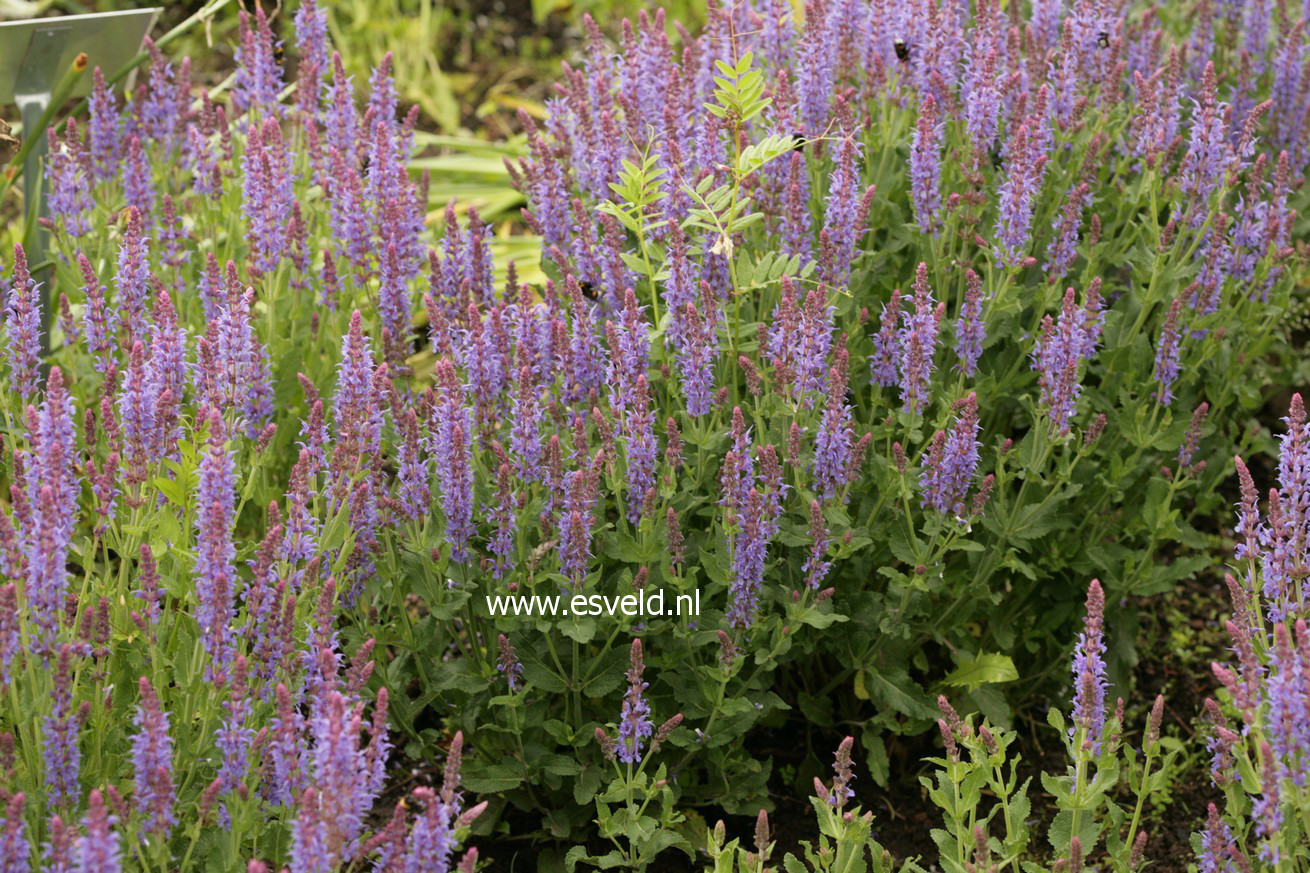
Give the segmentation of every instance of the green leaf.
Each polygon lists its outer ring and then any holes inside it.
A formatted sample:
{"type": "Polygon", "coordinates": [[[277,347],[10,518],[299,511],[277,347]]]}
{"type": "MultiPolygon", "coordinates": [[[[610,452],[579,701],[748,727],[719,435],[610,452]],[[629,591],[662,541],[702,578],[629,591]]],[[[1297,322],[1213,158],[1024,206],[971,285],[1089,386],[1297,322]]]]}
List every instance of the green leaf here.
{"type": "Polygon", "coordinates": [[[974,658],[962,657],[960,665],[943,680],[945,684],[954,687],[962,687],[971,691],[984,684],[1009,682],[1020,678],[1012,659],[1008,656],[996,653],[981,653],[974,658]]]}
{"type": "Polygon", "coordinates": [[[870,667],[864,671],[867,690],[870,697],[874,702],[911,717],[932,720],[937,717],[937,712],[929,703],[930,698],[925,691],[912,680],[904,670],[887,668],[881,671],[870,667]]]}
{"type": "Polygon", "coordinates": [[[470,791],[477,794],[491,794],[510,790],[518,786],[524,779],[518,763],[500,763],[487,766],[479,766],[474,762],[467,762],[461,775],[463,784],[470,791]]]}
{"type": "Polygon", "coordinates": [[[793,854],[789,853],[784,857],[784,866],[787,873],[809,873],[804,865],[793,855],[793,854]]]}

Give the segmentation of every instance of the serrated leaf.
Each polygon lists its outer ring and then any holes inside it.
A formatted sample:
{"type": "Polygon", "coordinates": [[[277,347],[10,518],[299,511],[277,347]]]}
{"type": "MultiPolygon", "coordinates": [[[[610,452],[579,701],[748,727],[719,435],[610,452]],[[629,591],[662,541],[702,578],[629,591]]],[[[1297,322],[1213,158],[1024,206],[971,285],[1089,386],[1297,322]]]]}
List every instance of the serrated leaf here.
{"type": "Polygon", "coordinates": [[[943,679],[944,684],[954,687],[963,687],[971,692],[983,684],[1010,682],[1020,677],[1011,657],[996,653],[981,653],[974,658],[962,658],[960,665],[943,679]]]}

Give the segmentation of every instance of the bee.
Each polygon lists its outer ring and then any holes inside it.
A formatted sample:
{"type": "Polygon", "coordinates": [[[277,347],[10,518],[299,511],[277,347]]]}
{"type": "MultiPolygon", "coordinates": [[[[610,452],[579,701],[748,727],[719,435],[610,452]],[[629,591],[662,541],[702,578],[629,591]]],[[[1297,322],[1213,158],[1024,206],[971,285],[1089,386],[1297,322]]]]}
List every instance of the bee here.
{"type": "Polygon", "coordinates": [[[792,151],[799,152],[803,151],[804,146],[806,145],[807,141],[803,134],[797,133],[792,135],[792,151]]]}
{"type": "Polygon", "coordinates": [[[909,60],[910,56],[910,48],[903,39],[898,38],[893,42],[894,52],[899,61],[905,62],[909,60]]]}
{"type": "Polygon", "coordinates": [[[599,296],[598,292],[593,282],[585,280],[579,282],[579,288],[583,296],[589,300],[597,300],[599,296]]]}
{"type": "Polygon", "coordinates": [[[1110,48],[1109,35],[1107,31],[1100,31],[1097,40],[1099,47],[1104,48],[1110,48]]]}
{"type": "Polygon", "coordinates": [[[280,66],[283,64],[285,52],[283,43],[280,41],[275,41],[273,48],[273,58],[275,63],[280,66]]]}

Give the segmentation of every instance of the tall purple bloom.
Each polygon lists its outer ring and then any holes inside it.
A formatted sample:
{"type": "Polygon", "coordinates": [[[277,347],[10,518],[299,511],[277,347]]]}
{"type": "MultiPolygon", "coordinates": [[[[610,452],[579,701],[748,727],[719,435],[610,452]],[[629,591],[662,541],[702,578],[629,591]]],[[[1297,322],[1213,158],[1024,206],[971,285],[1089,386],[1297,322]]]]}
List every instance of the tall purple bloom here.
{"type": "Polygon", "coordinates": [[[764,497],[757,488],[751,487],[743,503],[735,513],[737,530],[731,534],[733,562],[733,577],[730,587],[730,603],[725,616],[734,628],[748,628],[753,623],[758,607],[759,596],[765,573],[772,520],[767,516],[764,497]]]}
{"type": "Polygon", "coordinates": [[[1083,181],[1070,190],[1066,196],[1065,203],[1060,215],[1053,223],[1052,228],[1054,234],[1046,250],[1047,260],[1044,269],[1050,277],[1061,278],[1068,272],[1076,257],[1083,210],[1091,203],[1092,198],[1089,185],[1083,181]]]}
{"type": "Polygon", "coordinates": [[[802,568],[807,586],[817,592],[831,567],[831,563],[826,558],[829,542],[829,534],[821,506],[818,500],[812,500],[810,506],[810,518],[809,531],[811,545],[802,568]]]}
{"type": "Polygon", "coordinates": [[[720,353],[717,334],[718,304],[707,306],[704,315],[697,306],[689,302],[685,307],[683,321],[686,327],[686,343],[677,351],[677,359],[688,416],[697,417],[708,413],[711,408],[714,374],[713,366],[720,353]]]}
{"type": "Polygon", "coordinates": [[[411,520],[418,521],[426,517],[431,500],[430,462],[422,455],[417,414],[413,409],[407,409],[403,422],[403,439],[398,451],[398,468],[397,475],[399,483],[398,503],[404,515],[411,520]]]}
{"type": "Polygon", "coordinates": [[[242,9],[239,14],[239,42],[235,53],[238,68],[233,86],[233,104],[238,114],[250,113],[263,116],[280,115],[281,108],[278,101],[283,85],[283,74],[278,58],[278,49],[281,43],[274,35],[263,9],[257,6],[253,28],[249,14],[242,9]]]}
{"type": "Polygon", "coordinates": [[[1057,319],[1045,316],[1031,356],[1033,369],[1037,370],[1040,393],[1039,401],[1059,435],[1068,434],[1070,422],[1076,410],[1076,403],[1081,391],[1079,380],[1079,365],[1094,353],[1100,334],[1102,319],[1100,311],[1099,280],[1093,280],[1088,289],[1086,306],[1080,310],[1075,304],[1074,289],[1066,289],[1061,312],[1057,319]]]}
{"type": "Polygon", "coordinates": [[[630,652],[630,668],[627,674],[629,684],[620,715],[617,752],[620,761],[629,764],[640,763],[645,739],[651,736],[654,730],[650,707],[644,693],[649,685],[642,677],[645,667],[641,639],[634,639],[630,652]]]}
{"type": "Polygon", "coordinates": [[[25,796],[21,791],[9,796],[0,811],[0,873],[29,873],[29,860],[31,848],[26,833],[26,825],[23,815],[25,796]]]}
{"type": "Polygon", "coordinates": [[[293,20],[296,33],[296,41],[300,56],[300,65],[297,78],[298,91],[307,92],[300,99],[309,102],[309,108],[316,108],[329,69],[328,10],[319,8],[315,0],[304,0],[298,8],[293,20]]]}
{"type": "Polygon", "coordinates": [[[965,81],[966,91],[964,113],[965,127],[976,152],[983,154],[989,153],[997,137],[1001,112],[1003,76],[998,75],[997,66],[1000,61],[998,45],[976,47],[969,55],[965,81]]]}
{"type": "MultiPolygon", "coordinates": [[[[493,576],[500,580],[515,565],[512,558],[516,537],[515,523],[517,516],[517,502],[513,487],[509,463],[501,463],[497,469],[495,504],[494,508],[496,529],[489,547],[496,559],[493,569],[493,576]]],[[[510,690],[514,690],[514,681],[510,679],[510,690]]],[[[501,635],[502,645],[505,638],[501,635]]]]}
{"type": "MultiPolygon", "coordinates": [[[[796,50],[797,95],[805,134],[808,138],[820,136],[826,132],[836,78],[837,44],[827,16],[820,15],[813,19],[807,14],[803,34],[796,50]]],[[[812,9],[822,8],[811,5],[812,9]]]]}
{"type": "Polygon", "coordinates": [[[956,339],[955,350],[959,359],[957,369],[967,377],[972,377],[976,371],[978,359],[981,355],[986,334],[986,326],[982,316],[983,295],[981,278],[971,268],[966,273],[966,289],[955,328],[956,339]]]}
{"type": "Polygon", "coordinates": [[[541,423],[543,410],[539,389],[534,381],[531,366],[525,365],[520,368],[511,401],[511,440],[510,447],[516,461],[518,475],[528,481],[535,481],[541,477],[540,462],[542,456],[541,423]]]}
{"type": "MultiPolygon", "coordinates": [[[[34,415],[32,467],[27,473],[26,508],[22,517],[22,546],[27,568],[25,595],[37,631],[33,640],[33,650],[45,659],[52,653],[68,583],[67,559],[76,515],[79,488],[73,471],[76,460],[73,432],[73,409],[71,400],[64,388],[61,370],[52,368],[41,410],[34,415]]],[[[36,411],[29,407],[29,416],[36,411]]]]}
{"type": "Polygon", "coordinates": [[[134,776],[134,801],[137,811],[143,815],[143,828],[146,833],[155,834],[166,840],[178,821],[174,809],[175,798],[172,777],[172,740],[168,732],[168,714],[162,710],[155,690],[146,677],[142,676],[139,681],[140,701],[134,721],[139,731],[131,739],[134,776]]]}
{"type": "MultiPolygon", "coordinates": [[[[223,793],[237,790],[244,780],[249,766],[247,758],[255,732],[247,724],[250,717],[251,701],[248,684],[249,674],[245,655],[237,655],[232,676],[227,688],[227,695],[222,705],[223,711],[222,723],[215,732],[214,742],[222,756],[217,778],[221,781],[223,793]]],[[[265,627],[262,631],[266,634],[273,633],[270,628],[265,627]]]]}
{"type": "Polygon", "coordinates": [[[959,416],[949,432],[938,431],[934,438],[921,475],[922,505],[942,514],[949,514],[962,519],[966,514],[966,499],[977,469],[979,443],[978,439],[979,425],[976,393],[971,393],[962,403],[959,416]]]}
{"type": "Polygon", "coordinates": [[[898,370],[902,357],[900,324],[902,292],[895,288],[888,302],[884,303],[880,318],[880,331],[873,337],[874,351],[870,358],[872,383],[886,387],[898,384],[898,370]]]}
{"type": "Polygon", "coordinates": [[[656,462],[658,446],[654,432],[654,414],[651,407],[647,380],[644,374],[638,376],[632,398],[632,406],[624,420],[624,429],[626,440],[627,518],[633,525],[638,524],[642,515],[651,507],[646,505],[648,491],[654,487],[656,462]]]}
{"type": "Polygon", "coordinates": [[[108,305],[105,296],[106,289],[100,282],[91,264],[84,254],[79,253],[78,261],[82,276],[85,303],[82,334],[88,350],[96,360],[97,369],[103,374],[113,357],[118,332],[119,320],[117,309],[108,305]]]}
{"type": "Polygon", "coordinates": [[[14,659],[18,656],[21,646],[21,638],[19,622],[19,612],[16,583],[0,586],[0,693],[4,692],[15,677],[13,671],[14,659]]]}
{"type": "Polygon", "coordinates": [[[148,247],[149,240],[144,235],[142,213],[134,206],[128,209],[126,226],[119,252],[115,277],[116,301],[122,310],[122,320],[134,336],[144,322],[149,292],[150,270],[148,247]]]}
{"type": "Polygon", "coordinates": [[[1157,400],[1167,406],[1174,398],[1172,388],[1179,374],[1179,347],[1183,336],[1179,329],[1179,319],[1183,300],[1180,295],[1174,299],[1168,311],[1157,346],[1154,367],[1154,378],[1158,385],[1157,400]]]}
{"type": "Polygon", "coordinates": [[[151,393],[146,373],[146,363],[144,347],[140,340],[133,344],[128,367],[124,376],[118,404],[122,438],[129,468],[128,484],[137,485],[145,481],[148,465],[159,459],[155,453],[157,428],[155,402],[157,397],[151,393]]]}
{"type": "Polygon", "coordinates": [[[207,446],[199,464],[196,503],[196,557],[194,570],[197,605],[195,615],[201,631],[201,641],[211,660],[206,672],[212,677],[224,676],[234,654],[231,625],[234,614],[235,576],[235,550],[232,540],[232,531],[236,486],[233,460],[226,444],[225,428],[219,409],[210,407],[208,414],[207,446]]]}
{"type": "MultiPolygon", "coordinates": [[[[367,814],[382,786],[374,777],[372,763],[385,760],[389,746],[384,722],[376,718],[369,730],[371,737],[367,749],[361,743],[363,704],[353,705],[339,691],[329,690],[323,705],[310,721],[309,728],[313,741],[310,759],[314,789],[302,793],[299,818],[292,824],[293,856],[297,869],[314,870],[318,869],[335,870],[337,866],[356,857],[360,849],[359,840],[367,814]]],[[[378,707],[385,720],[385,694],[379,696],[378,707]]]]}
{"type": "MultiPolygon", "coordinates": [[[[254,296],[252,290],[248,289],[244,293],[234,292],[211,325],[206,340],[212,351],[212,363],[209,370],[201,373],[201,381],[205,383],[207,402],[214,407],[237,410],[241,428],[248,438],[255,439],[273,415],[273,386],[267,351],[255,332],[251,312],[254,296]]],[[[201,369],[206,369],[202,344],[201,369]]]]}
{"type": "Polygon", "coordinates": [[[813,467],[815,489],[825,501],[831,498],[850,481],[850,464],[855,443],[855,436],[852,421],[852,410],[846,399],[846,385],[845,376],[840,367],[832,367],[828,373],[829,389],[828,400],[816,434],[813,467]]]}
{"type": "Polygon", "coordinates": [[[509,692],[514,692],[522,688],[522,665],[510,640],[503,633],[498,636],[498,651],[497,668],[505,677],[509,692]]]}
{"type": "Polygon", "coordinates": [[[284,143],[279,125],[275,119],[270,118],[261,125],[253,125],[249,132],[246,149],[242,157],[243,178],[243,208],[249,227],[249,239],[253,265],[260,273],[267,274],[275,271],[282,257],[288,253],[290,242],[290,229],[294,202],[291,158],[284,143]]]}
{"type": "Polygon", "coordinates": [[[929,400],[930,382],[942,310],[935,303],[928,280],[926,263],[921,262],[917,269],[914,287],[914,311],[903,318],[899,333],[900,356],[898,361],[901,393],[905,413],[920,414],[929,400]]]}
{"type": "Polygon", "coordinates": [[[4,322],[10,385],[25,402],[36,392],[39,359],[42,315],[38,285],[32,280],[22,245],[15,243],[12,277],[6,300],[4,322]]]}
{"type": "Polygon", "coordinates": [[[120,132],[121,122],[116,96],[106,84],[102,71],[97,66],[93,72],[93,91],[88,101],[89,127],[88,134],[90,164],[97,182],[115,177],[120,156],[120,132]]]}
{"type": "Polygon", "coordinates": [[[55,671],[51,713],[42,722],[44,740],[42,748],[50,806],[62,808],[77,803],[81,795],[79,784],[81,753],[79,745],[79,735],[82,724],[81,713],[73,708],[73,681],[72,646],[66,643],[60,647],[55,671]]]}
{"type": "Polygon", "coordinates": [[[1103,637],[1105,599],[1099,580],[1093,579],[1088,590],[1084,628],[1076,645],[1072,668],[1075,688],[1072,713],[1073,724],[1070,728],[1070,737],[1081,734],[1084,740],[1099,748],[1106,717],[1106,665],[1104,659],[1105,647],[1103,637]]]}
{"type": "MultiPolygon", "coordinates": [[[[383,409],[375,390],[373,352],[363,331],[361,315],[357,309],[352,314],[349,328],[341,343],[341,359],[338,364],[336,393],[333,398],[333,416],[336,426],[336,443],[332,463],[334,478],[334,499],[338,505],[346,499],[346,489],[350,480],[362,463],[380,450],[382,441],[383,409]]],[[[317,436],[311,433],[311,440],[317,436]]]]}
{"type": "Polygon", "coordinates": [[[85,836],[77,843],[75,868],[78,873],[121,873],[120,852],[120,840],[113,830],[115,819],[107,810],[101,792],[93,788],[89,796],[87,813],[84,819],[85,836]]]}
{"type": "MultiPolygon", "coordinates": [[[[145,37],[145,47],[151,58],[151,63],[143,101],[132,101],[138,106],[140,131],[153,143],[170,153],[176,144],[181,126],[185,124],[189,106],[189,95],[180,87],[183,83],[175,80],[173,68],[151,38],[145,37]]],[[[181,79],[189,76],[189,65],[184,62],[181,79]]]]}
{"type": "Polygon", "coordinates": [[[1039,129],[1039,120],[1029,116],[1015,126],[1008,147],[1005,179],[998,192],[999,213],[996,224],[994,254],[1002,265],[1014,267],[1024,259],[1030,239],[1034,199],[1040,188],[1047,156],[1039,153],[1035,139],[1039,129]]]}
{"type": "Polygon", "coordinates": [[[910,159],[910,171],[911,194],[916,218],[923,233],[936,234],[940,227],[939,212],[942,204],[940,188],[941,156],[943,125],[940,119],[936,99],[929,93],[924,98],[911,144],[910,159]]]}
{"type": "Polygon", "coordinates": [[[1208,215],[1211,195],[1223,185],[1234,156],[1224,117],[1229,105],[1218,101],[1215,71],[1212,61],[1206,65],[1198,99],[1192,100],[1194,107],[1188,148],[1179,170],[1179,185],[1182,193],[1190,198],[1191,227],[1200,227],[1208,215]]]}
{"type": "Polygon", "coordinates": [[[829,181],[828,197],[826,203],[824,232],[831,247],[830,274],[823,277],[833,287],[845,287],[849,281],[851,264],[856,255],[857,246],[862,235],[873,192],[872,187],[862,192],[860,182],[860,147],[853,133],[844,136],[837,149],[836,164],[829,181]]]}
{"type": "Polygon", "coordinates": [[[180,436],[180,423],[177,411],[189,381],[189,366],[186,359],[187,331],[178,324],[177,313],[167,292],[160,290],[153,311],[153,321],[149,329],[151,354],[146,370],[146,379],[155,402],[155,416],[154,453],[158,458],[172,453],[180,436]]]}
{"type": "Polygon", "coordinates": [[[48,210],[52,219],[74,237],[87,233],[91,226],[85,214],[94,207],[90,186],[78,136],[76,118],[69,117],[65,138],[61,139],[53,126],[47,135],[50,151],[46,160],[45,174],[49,184],[48,210]]]}
{"type": "Polygon", "coordinates": [[[1201,873],[1232,873],[1233,869],[1229,852],[1234,843],[1234,838],[1230,828],[1222,819],[1214,803],[1210,803],[1208,807],[1207,825],[1201,836],[1201,855],[1199,859],[1201,873]]]}
{"type": "Polygon", "coordinates": [[[138,136],[133,135],[128,140],[126,159],[122,166],[122,178],[125,197],[129,206],[137,210],[149,225],[155,204],[155,192],[150,165],[138,136]]]}
{"type": "Polygon", "coordinates": [[[467,544],[473,532],[473,482],[470,415],[463,402],[463,388],[450,361],[445,360],[438,363],[437,370],[439,397],[433,408],[430,426],[431,452],[434,459],[446,525],[445,536],[451,548],[451,559],[461,564],[468,559],[467,544]]]}

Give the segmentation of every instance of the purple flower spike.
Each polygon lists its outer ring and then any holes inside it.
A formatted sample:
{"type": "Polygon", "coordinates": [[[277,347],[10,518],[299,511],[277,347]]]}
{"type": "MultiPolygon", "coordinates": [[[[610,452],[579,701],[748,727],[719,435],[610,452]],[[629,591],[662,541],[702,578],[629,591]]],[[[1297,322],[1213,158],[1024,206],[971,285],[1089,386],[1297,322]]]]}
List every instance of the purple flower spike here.
{"type": "Polygon", "coordinates": [[[145,155],[141,141],[137,136],[133,136],[128,140],[127,155],[122,167],[123,184],[125,197],[130,207],[138,211],[149,225],[155,204],[155,194],[150,165],[145,155]]]}
{"type": "Polygon", "coordinates": [[[902,357],[900,324],[902,292],[898,289],[893,291],[890,300],[883,305],[880,321],[880,332],[874,336],[874,353],[869,357],[873,383],[887,388],[898,383],[898,370],[902,357]]]}
{"type": "Polygon", "coordinates": [[[626,479],[628,488],[627,513],[628,520],[635,525],[639,523],[642,516],[650,507],[646,506],[646,494],[654,486],[658,446],[654,431],[654,414],[651,408],[647,380],[644,374],[637,377],[632,400],[632,408],[623,422],[626,439],[626,479]]]}
{"type": "Polygon", "coordinates": [[[407,409],[403,424],[403,439],[398,452],[399,505],[404,515],[411,520],[419,521],[426,517],[431,500],[430,462],[422,455],[417,415],[413,409],[407,409]]]}
{"type": "Polygon", "coordinates": [[[940,165],[943,125],[940,119],[936,101],[930,93],[924,99],[911,145],[910,162],[911,193],[916,218],[923,233],[936,235],[940,227],[939,213],[942,203],[940,189],[940,165]]]}
{"type": "Polygon", "coordinates": [[[434,405],[430,427],[432,445],[430,449],[434,458],[446,525],[445,536],[451,547],[450,558],[460,564],[468,559],[467,544],[473,533],[473,480],[471,438],[472,431],[469,411],[463,404],[463,390],[451,362],[444,360],[438,363],[436,376],[440,391],[438,402],[434,405]]]}
{"type": "Polygon", "coordinates": [[[818,590],[832,565],[826,558],[829,542],[829,534],[819,500],[812,500],[810,507],[810,519],[809,532],[812,543],[802,568],[807,586],[814,591],[818,590]]]}
{"type": "Polygon", "coordinates": [[[32,469],[28,471],[27,490],[24,494],[16,483],[10,493],[21,496],[26,505],[22,516],[22,547],[27,569],[25,594],[36,628],[32,643],[34,652],[46,659],[54,650],[55,640],[68,583],[67,558],[75,521],[79,487],[73,471],[76,460],[73,432],[73,409],[71,400],[64,388],[61,370],[52,367],[40,413],[28,407],[33,434],[32,469]]]}
{"type": "Polygon", "coordinates": [[[17,592],[17,587],[15,583],[0,586],[0,692],[7,690],[9,684],[14,678],[13,668],[14,660],[19,653],[21,646],[17,592]]]}
{"type": "Polygon", "coordinates": [[[1160,403],[1167,405],[1171,403],[1174,397],[1172,387],[1179,374],[1179,348],[1182,337],[1179,328],[1179,318],[1183,301],[1182,297],[1176,297],[1172,303],[1168,312],[1157,347],[1155,362],[1154,377],[1159,386],[1157,398],[1160,403]]]}
{"type": "Polygon", "coordinates": [[[1074,289],[1067,288],[1058,320],[1046,315],[1032,354],[1032,366],[1037,371],[1040,390],[1039,403],[1048,412],[1057,435],[1063,436],[1068,433],[1081,389],[1079,381],[1079,364],[1093,355],[1099,339],[1103,318],[1100,310],[1099,279],[1094,279],[1088,288],[1085,306],[1081,309],[1076,306],[1074,289]]]}
{"type": "Polygon", "coordinates": [[[942,311],[936,304],[928,280],[926,263],[921,262],[917,269],[914,287],[914,312],[906,317],[899,333],[899,340],[901,351],[899,363],[901,393],[905,413],[920,414],[928,402],[933,361],[942,311]]]}
{"type": "Polygon", "coordinates": [[[48,207],[51,219],[73,237],[81,236],[90,230],[90,224],[85,214],[94,207],[78,132],[76,119],[70,117],[64,138],[60,138],[55,128],[51,126],[47,137],[50,151],[45,167],[45,174],[49,184],[48,207]]]}
{"type": "Polygon", "coordinates": [[[844,374],[838,367],[830,368],[828,379],[830,385],[828,399],[816,436],[813,470],[815,488],[825,501],[830,499],[850,482],[849,470],[855,439],[851,408],[846,399],[846,385],[844,374]]]}
{"type": "Polygon", "coordinates": [[[148,247],[149,240],[144,236],[142,213],[133,205],[128,209],[126,226],[119,252],[115,280],[117,304],[122,307],[123,321],[133,335],[144,322],[149,292],[150,270],[148,247]]]}
{"type": "Polygon", "coordinates": [[[294,17],[297,45],[300,56],[300,65],[297,78],[298,92],[303,91],[305,95],[298,95],[300,99],[310,101],[310,107],[316,109],[329,69],[328,10],[319,8],[315,0],[303,0],[294,17]]]}
{"type": "Polygon", "coordinates": [[[1072,714],[1073,725],[1069,728],[1071,738],[1081,733],[1083,739],[1099,749],[1106,717],[1106,665],[1104,659],[1103,629],[1105,598],[1099,580],[1093,579],[1088,590],[1084,627],[1077,644],[1073,661],[1073,672],[1075,691],[1072,714]]]}
{"type": "Polygon", "coordinates": [[[831,246],[831,274],[820,273],[825,281],[834,287],[846,287],[850,278],[851,264],[857,255],[857,246],[862,236],[873,194],[873,188],[862,192],[860,184],[860,147],[852,133],[842,139],[837,150],[836,164],[829,182],[829,192],[826,204],[824,232],[831,246]]]}
{"type": "Polygon", "coordinates": [[[93,91],[88,101],[89,117],[89,155],[96,181],[103,181],[115,177],[120,156],[120,135],[121,121],[116,96],[107,85],[101,69],[97,66],[93,72],[93,91]]]}
{"type": "Polygon", "coordinates": [[[233,87],[233,105],[238,114],[280,115],[281,107],[278,100],[283,87],[283,74],[278,58],[278,50],[281,44],[275,37],[263,9],[257,6],[253,28],[248,12],[239,11],[239,43],[235,53],[238,67],[233,87]]]}
{"type": "Polygon", "coordinates": [[[978,359],[981,355],[986,334],[986,326],[982,317],[983,292],[981,278],[971,268],[966,273],[966,289],[956,326],[956,343],[955,348],[958,358],[957,369],[967,377],[971,377],[976,373],[978,359]]]}
{"type": "Polygon", "coordinates": [[[115,819],[106,809],[101,791],[94,789],[90,793],[87,813],[84,820],[85,835],[77,844],[75,869],[80,873],[121,873],[120,852],[120,840],[113,830],[115,819]]]}
{"type": "Polygon", "coordinates": [[[211,678],[224,675],[234,655],[231,628],[234,611],[235,583],[235,550],[231,537],[236,487],[233,461],[226,444],[226,431],[218,408],[209,408],[207,424],[208,428],[207,447],[199,466],[197,488],[195,586],[197,600],[196,619],[200,627],[202,643],[211,660],[206,671],[211,678]]]}
{"type": "Polygon", "coordinates": [[[502,632],[498,639],[499,655],[497,663],[497,668],[505,677],[509,692],[514,692],[522,688],[522,666],[509,639],[502,632]]]}
{"type": "Polygon", "coordinates": [[[9,796],[0,815],[0,873],[28,873],[31,848],[26,833],[26,825],[23,815],[25,796],[21,791],[9,796]]]}
{"type": "MultiPolygon", "coordinates": [[[[691,302],[685,306],[683,321],[686,327],[686,342],[678,352],[677,356],[687,414],[693,418],[710,413],[714,376],[713,365],[719,354],[717,331],[717,322],[703,317],[699,309],[691,302]]],[[[718,313],[716,308],[709,313],[716,318],[718,313]]]]}
{"type": "Polygon", "coordinates": [[[255,269],[262,274],[272,274],[289,249],[291,224],[294,202],[292,165],[277,120],[270,118],[261,125],[252,126],[248,136],[246,151],[242,156],[243,182],[243,207],[250,231],[251,260],[255,269]]]}
{"type": "Polygon", "coordinates": [[[1009,142],[1006,164],[1006,177],[998,193],[999,208],[994,254],[1003,266],[1016,267],[1025,257],[1031,234],[1034,199],[1040,189],[1047,157],[1039,151],[1036,139],[1040,127],[1038,118],[1029,117],[1017,124],[1009,142]]]}
{"type": "Polygon", "coordinates": [[[42,314],[38,287],[32,279],[28,269],[25,252],[20,244],[14,245],[13,277],[7,295],[4,316],[5,333],[10,385],[25,402],[32,397],[37,388],[42,314]]]}
{"type": "Polygon", "coordinates": [[[629,686],[622,708],[618,730],[617,751],[619,760],[628,764],[640,764],[645,739],[651,736],[654,730],[649,703],[643,694],[650,684],[642,680],[645,667],[641,639],[634,639],[630,654],[630,668],[627,674],[629,686]]]}
{"type": "Polygon", "coordinates": [[[1214,65],[1211,61],[1206,66],[1202,79],[1199,98],[1192,101],[1194,106],[1189,147],[1180,167],[1179,175],[1180,191],[1190,199],[1190,223],[1193,228],[1200,227],[1209,213],[1211,195],[1225,182],[1228,170],[1235,157],[1224,119],[1229,107],[1217,100],[1217,86],[1214,65]]]}
{"type": "Polygon", "coordinates": [[[922,506],[931,508],[936,512],[962,518],[967,515],[966,500],[977,469],[979,443],[978,439],[979,425],[976,393],[971,393],[961,404],[960,415],[949,433],[939,431],[935,436],[920,479],[920,486],[923,492],[922,506]]]}
{"type": "Polygon", "coordinates": [[[72,681],[73,677],[72,646],[66,643],[60,647],[55,672],[52,712],[42,722],[45,740],[42,747],[50,806],[61,808],[76,804],[80,797],[79,781],[81,756],[79,745],[79,735],[82,724],[81,713],[73,708],[72,681]]]}
{"type": "Polygon", "coordinates": [[[139,731],[132,738],[132,756],[135,779],[134,801],[137,811],[144,816],[143,826],[145,833],[158,835],[166,840],[177,822],[174,806],[175,800],[172,778],[172,740],[168,733],[168,714],[162,711],[156,692],[145,676],[139,680],[140,701],[134,721],[139,731]]]}

